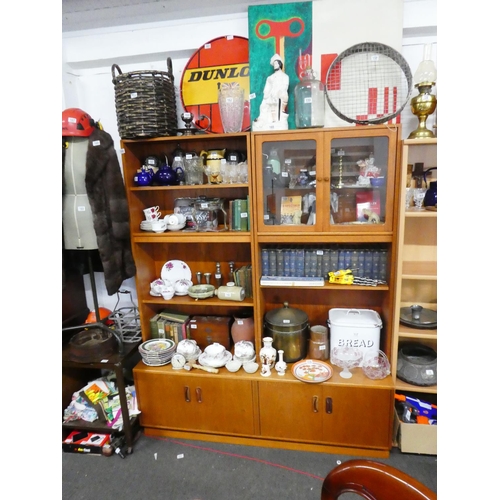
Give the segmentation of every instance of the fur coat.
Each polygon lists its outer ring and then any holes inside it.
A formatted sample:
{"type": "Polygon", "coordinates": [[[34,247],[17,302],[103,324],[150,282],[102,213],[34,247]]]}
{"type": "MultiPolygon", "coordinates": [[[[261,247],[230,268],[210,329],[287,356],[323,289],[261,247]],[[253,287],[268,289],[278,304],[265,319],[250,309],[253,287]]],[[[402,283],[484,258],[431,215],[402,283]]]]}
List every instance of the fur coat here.
{"type": "Polygon", "coordinates": [[[102,263],[105,285],[109,296],[117,293],[123,281],[135,275],[136,269],[131,249],[128,203],[120,167],[112,138],[108,133],[96,127],[90,136],[86,160],[86,167],[85,184],[89,203],[91,208],[99,255],[102,263]]]}

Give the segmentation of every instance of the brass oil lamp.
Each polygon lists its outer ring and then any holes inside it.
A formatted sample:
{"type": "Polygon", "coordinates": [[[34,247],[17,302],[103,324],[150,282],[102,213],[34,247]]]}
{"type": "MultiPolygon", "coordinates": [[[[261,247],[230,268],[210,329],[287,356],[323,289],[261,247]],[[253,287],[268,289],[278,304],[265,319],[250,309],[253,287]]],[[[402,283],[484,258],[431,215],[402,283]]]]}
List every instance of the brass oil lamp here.
{"type": "Polygon", "coordinates": [[[429,43],[424,49],[424,59],[419,65],[414,76],[415,86],[418,90],[419,94],[411,99],[410,104],[412,113],[419,119],[419,126],[407,137],[410,139],[420,139],[435,138],[435,134],[427,128],[426,123],[429,116],[436,110],[437,104],[437,99],[435,95],[431,94],[432,88],[435,84],[437,76],[436,68],[434,63],[430,58],[432,47],[429,43]]]}

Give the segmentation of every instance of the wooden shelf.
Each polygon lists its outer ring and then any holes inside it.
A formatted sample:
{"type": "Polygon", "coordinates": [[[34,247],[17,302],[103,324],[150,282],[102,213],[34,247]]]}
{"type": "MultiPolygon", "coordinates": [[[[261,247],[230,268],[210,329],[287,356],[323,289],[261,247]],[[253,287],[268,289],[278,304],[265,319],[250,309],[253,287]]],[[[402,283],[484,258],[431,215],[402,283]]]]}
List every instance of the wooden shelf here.
{"type": "Polygon", "coordinates": [[[409,262],[402,262],[402,268],[401,279],[437,280],[437,262],[425,261],[413,261],[409,262]]]}
{"type": "Polygon", "coordinates": [[[251,232],[233,231],[203,232],[185,232],[179,231],[171,232],[167,232],[162,233],[146,232],[132,232],[132,238],[135,243],[194,243],[198,244],[215,242],[218,243],[246,243],[250,244],[251,240],[251,232]]]}
{"type": "Polygon", "coordinates": [[[413,340],[420,339],[437,340],[437,329],[418,329],[412,328],[408,326],[400,324],[396,330],[398,335],[400,339],[411,339],[413,340]]]}
{"type": "Polygon", "coordinates": [[[437,211],[428,210],[422,209],[417,209],[413,207],[410,208],[405,210],[404,215],[408,218],[437,218],[437,211]]]}
{"type": "Polygon", "coordinates": [[[191,185],[162,186],[156,186],[130,187],[130,191],[136,193],[163,191],[175,190],[176,192],[189,191],[193,191],[198,192],[201,190],[216,190],[225,189],[248,188],[248,184],[238,183],[232,184],[213,184],[191,185]]]}
{"type": "Polygon", "coordinates": [[[174,308],[178,305],[187,305],[194,308],[215,307],[221,308],[234,307],[242,307],[249,308],[253,307],[254,303],[252,299],[245,299],[242,301],[235,301],[221,300],[216,297],[197,300],[187,295],[185,296],[175,296],[169,300],[164,300],[163,298],[150,296],[150,298],[144,298],[141,302],[145,304],[160,305],[170,308],[174,308]]]}
{"type": "Polygon", "coordinates": [[[433,394],[437,394],[437,385],[430,386],[426,387],[422,386],[418,386],[411,384],[409,384],[399,379],[396,379],[395,386],[395,391],[413,392],[417,392],[433,394]]]}

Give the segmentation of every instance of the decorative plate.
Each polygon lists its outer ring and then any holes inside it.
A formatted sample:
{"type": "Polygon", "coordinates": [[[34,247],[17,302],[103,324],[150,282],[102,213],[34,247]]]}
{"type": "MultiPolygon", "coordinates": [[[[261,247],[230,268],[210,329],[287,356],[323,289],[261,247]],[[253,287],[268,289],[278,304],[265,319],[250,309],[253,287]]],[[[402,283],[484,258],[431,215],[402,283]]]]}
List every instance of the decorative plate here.
{"type": "Polygon", "coordinates": [[[326,363],[321,361],[308,359],[297,362],[293,365],[292,370],[293,375],[298,379],[304,382],[311,383],[320,383],[332,378],[333,372],[331,366],[326,363]]]}
{"type": "Polygon", "coordinates": [[[170,339],[152,339],[147,341],[140,345],[141,350],[148,352],[154,353],[158,353],[168,351],[175,349],[175,342],[170,339]]]}
{"type": "Polygon", "coordinates": [[[178,260],[170,260],[165,263],[162,268],[161,273],[161,279],[170,281],[173,285],[177,281],[182,279],[191,280],[192,275],[191,271],[189,267],[184,261],[178,260]]]}

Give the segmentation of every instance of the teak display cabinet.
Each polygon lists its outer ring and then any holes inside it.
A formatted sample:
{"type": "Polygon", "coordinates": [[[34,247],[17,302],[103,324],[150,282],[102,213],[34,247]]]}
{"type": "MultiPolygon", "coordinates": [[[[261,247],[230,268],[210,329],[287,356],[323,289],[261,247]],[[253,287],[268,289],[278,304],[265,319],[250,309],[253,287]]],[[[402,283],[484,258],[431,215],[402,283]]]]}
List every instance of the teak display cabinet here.
{"type": "MultiPolygon", "coordinates": [[[[133,252],[137,268],[136,281],[143,340],[150,338],[149,319],[164,308],[174,309],[189,315],[209,314],[233,315],[243,310],[254,316],[256,353],[262,346],[264,316],[269,310],[283,307],[284,302],[307,313],[310,325],[327,325],[329,309],[339,307],[374,309],[383,320],[380,347],[392,361],[392,340],[396,243],[396,202],[399,198],[399,125],[369,126],[270,132],[186,136],[122,141],[124,174],[130,208],[133,252]],[[387,281],[377,286],[339,285],[288,287],[260,286],[262,249],[277,245],[303,246],[319,251],[328,246],[381,249],[387,252],[387,281]],[[232,184],[162,187],[135,187],[132,179],[147,155],[168,154],[179,145],[185,150],[236,149],[246,152],[249,164],[248,185],[232,184]],[[171,213],[176,197],[201,195],[229,199],[250,196],[250,232],[205,232],[148,233],[140,230],[144,208],[158,204],[162,213],[171,213]],[[253,297],[242,302],[225,301],[214,298],[196,301],[188,296],[174,298],[168,301],[149,295],[150,283],[159,276],[164,263],[172,259],[183,259],[193,271],[213,271],[216,260],[222,263],[222,275],[228,276],[227,262],[252,265],[253,297]],[[315,163],[316,185],[293,189],[293,195],[313,195],[316,207],[313,223],[308,225],[306,214],[302,214],[300,224],[269,224],[268,193],[275,201],[282,196],[292,196],[291,188],[279,186],[271,194],[264,173],[270,145],[285,152],[296,165],[315,157],[315,163]],[[353,220],[334,220],[329,201],[356,198],[356,192],[363,199],[377,199],[381,221],[372,224],[353,220]],[[355,162],[366,158],[374,153],[376,167],[382,167],[385,181],[381,186],[354,186],[359,169],[355,162]],[[343,150],[343,165],[340,173],[336,152],[343,150]],[[344,185],[338,188],[341,172],[344,185]]],[[[278,376],[274,369],[270,378],[244,372],[230,373],[224,367],[214,374],[172,369],[171,365],[152,367],[141,362],[133,369],[143,427],[146,434],[212,440],[253,445],[382,456],[388,456],[391,445],[394,385],[391,377],[374,381],[367,378],[360,368],[353,369],[353,379],[341,379],[334,365],[333,378],[321,384],[306,384],[293,377],[290,362],[285,377],[278,376]]],[[[346,207],[342,217],[354,217],[346,207]]]]}

